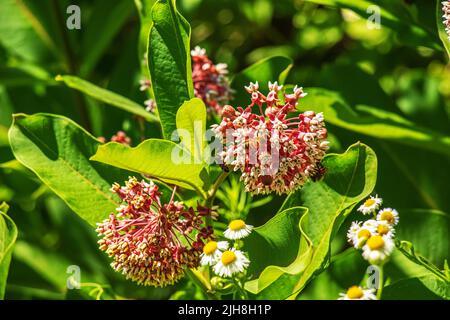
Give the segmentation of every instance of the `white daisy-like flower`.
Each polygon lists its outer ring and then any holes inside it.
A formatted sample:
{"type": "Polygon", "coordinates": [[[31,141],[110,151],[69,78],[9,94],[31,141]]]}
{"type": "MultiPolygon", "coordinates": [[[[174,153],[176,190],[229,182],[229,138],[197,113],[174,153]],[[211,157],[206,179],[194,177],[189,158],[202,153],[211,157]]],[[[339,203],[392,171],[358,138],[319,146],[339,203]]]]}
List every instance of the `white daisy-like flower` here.
{"type": "Polygon", "coordinates": [[[358,286],[353,286],[348,289],[346,293],[340,293],[340,298],[339,296],[338,300],[377,300],[375,293],[375,289],[363,289],[362,287],[358,286]]]}
{"type": "Polygon", "coordinates": [[[368,239],[363,247],[363,258],[367,260],[370,264],[377,265],[383,264],[391,254],[395,246],[393,240],[390,238],[385,236],[385,237],[378,235],[374,235],[368,239]]]}
{"type": "Polygon", "coordinates": [[[371,196],[357,209],[359,211],[365,215],[375,211],[376,210],[381,206],[382,202],[382,198],[378,198],[377,194],[375,197],[371,196]]]}
{"type": "Polygon", "coordinates": [[[253,228],[253,226],[245,224],[246,223],[242,220],[238,219],[239,220],[234,220],[229,223],[227,230],[225,230],[224,235],[227,238],[232,240],[241,239],[247,237],[251,232],[253,228]]]}
{"type": "Polygon", "coordinates": [[[234,248],[229,249],[231,250],[224,251],[221,255],[220,259],[214,267],[214,272],[218,275],[222,277],[229,277],[234,274],[239,273],[245,270],[248,266],[250,262],[243,252],[234,248]]]}
{"type": "Polygon", "coordinates": [[[364,244],[371,236],[375,234],[376,230],[376,226],[367,225],[366,227],[365,222],[361,227],[361,222],[352,222],[352,224],[347,234],[348,241],[357,249],[361,248],[364,244]]]}
{"type": "Polygon", "coordinates": [[[395,230],[393,225],[389,224],[390,223],[385,220],[380,220],[382,221],[377,221],[376,234],[377,235],[379,235],[383,237],[393,238],[395,234],[395,230]]]}
{"type": "Polygon", "coordinates": [[[390,208],[385,208],[381,210],[380,210],[377,216],[377,220],[380,221],[385,221],[394,226],[398,224],[399,220],[399,214],[397,211],[397,210],[390,208]]]}
{"type": "Polygon", "coordinates": [[[218,241],[220,242],[213,241],[209,241],[203,248],[203,252],[200,257],[201,257],[201,262],[200,260],[201,265],[213,265],[217,263],[220,259],[222,252],[223,251],[228,249],[229,245],[227,241],[218,241]]]}

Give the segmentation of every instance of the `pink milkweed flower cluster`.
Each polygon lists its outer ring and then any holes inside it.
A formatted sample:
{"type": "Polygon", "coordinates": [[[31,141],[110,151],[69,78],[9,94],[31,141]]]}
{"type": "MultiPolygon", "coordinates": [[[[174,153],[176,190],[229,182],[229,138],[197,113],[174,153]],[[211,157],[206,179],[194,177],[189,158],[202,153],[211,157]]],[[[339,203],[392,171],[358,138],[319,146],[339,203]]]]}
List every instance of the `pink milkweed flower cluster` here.
{"type": "MultiPolygon", "coordinates": [[[[123,131],[118,131],[116,134],[111,137],[110,141],[113,142],[117,142],[126,145],[130,146],[132,142],[131,138],[123,131]]],[[[107,142],[106,138],[102,136],[101,136],[97,138],[100,142],[105,143],[107,142]]]]}
{"type": "Polygon", "coordinates": [[[197,46],[194,50],[191,51],[192,63],[192,76],[195,96],[203,100],[206,104],[208,113],[214,112],[220,115],[223,107],[230,100],[232,91],[230,87],[227,77],[228,74],[227,65],[223,63],[215,64],[211,61],[207,55],[205,50],[197,46]]]}
{"type": "Polygon", "coordinates": [[[289,118],[288,113],[295,111],[299,99],[306,95],[301,88],[296,86],[291,94],[283,93],[284,98],[282,103],[279,97],[282,87],[278,83],[269,83],[269,92],[266,96],[260,92],[258,83],[251,83],[246,89],[251,96],[251,102],[245,109],[241,107],[236,109],[228,105],[223,108],[221,124],[212,126],[216,136],[222,143],[224,149],[218,153],[219,161],[225,165],[231,166],[235,172],[239,170],[247,191],[256,194],[265,194],[274,192],[278,194],[289,193],[301,187],[307,179],[317,174],[321,169],[320,163],[328,149],[327,132],[325,126],[323,114],[308,111],[289,118]],[[258,109],[259,113],[252,111],[254,107],[258,109]]]}
{"type": "Polygon", "coordinates": [[[444,20],[443,22],[445,26],[445,30],[447,34],[449,40],[450,42],[450,1],[443,1],[442,4],[443,16],[444,20]]]}
{"type": "Polygon", "coordinates": [[[98,242],[100,248],[113,258],[111,265],[114,269],[139,284],[157,286],[162,287],[174,283],[184,276],[184,268],[194,268],[198,266],[205,241],[212,238],[212,228],[203,226],[204,217],[210,214],[210,209],[199,205],[195,211],[192,207],[186,208],[182,202],[173,201],[174,193],[168,203],[162,203],[161,194],[157,185],[152,182],[139,181],[131,176],[124,186],[114,184],[111,190],[119,196],[124,203],[117,209],[117,213],[111,213],[109,218],[98,224],[97,231],[101,238],[98,242]]]}

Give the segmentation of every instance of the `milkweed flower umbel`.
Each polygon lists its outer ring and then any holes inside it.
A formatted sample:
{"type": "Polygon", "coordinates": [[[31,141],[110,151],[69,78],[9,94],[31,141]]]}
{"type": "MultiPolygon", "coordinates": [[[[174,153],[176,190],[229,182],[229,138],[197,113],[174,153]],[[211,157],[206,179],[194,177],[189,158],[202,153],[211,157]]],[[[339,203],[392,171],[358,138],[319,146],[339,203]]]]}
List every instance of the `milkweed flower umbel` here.
{"type": "Polygon", "coordinates": [[[172,284],[184,276],[184,268],[194,268],[198,266],[205,241],[210,239],[212,235],[212,229],[203,227],[203,217],[210,214],[210,209],[200,206],[195,210],[191,208],[186,208],[182,202],[173,201],[174,193],[169,203],[162,203],[159,187],[152,182],[139,181],[133,177],[128,180],[124,186],[115,183],[111,190],[117,194],[124,203],[117,208],[117,213],[111,213],[109,218],[98,224],[97,231],[101,238],[98,242],[100,248],[113,258],[111,265],[115,270],[124,274],[127,278],[144,285],[161,286],[172,284]]]}
{"type": "Polygon", "coordinates": [[[211,126],[217,138],[223,144],[223,150],[217,155],[220,163],[231,167],[236,171],[241,171],[241,179],[245,185],[246,191],[256,194],[265,194],[273,192],[280,194],[292,192],[301,187],[308,178],[316,174],[320,168],[320,163],[328,149],[327,132],[325,126],[323,114],[308,111],[292,117],[288,117],[288,113],[295,111],[299,99],[306,95],[300,87],[295,87],[292,93],[288,94],[284,93],[284,103],[279,99],[278,95],[282,88],[277,82],[269,83],[269,92],[266,97],[260,92],[258,83],[251,83],[246,89],[251,96],[251,102],[245,109],[240,107],[236,109],[228,105],[223,108],[221,124],[211,126]],[[255,113],[253,108],[257,108],[260,113],[255,113]]]}
{"type": "Polygon", "coordinates": [[[195,96],[203,100],[207,107],[207,112],[214,112],[220,115],[222,111],[222,108],[230,99],[232,91],[229,85],[229,82],[227,77],[228,73],[227,65],[223,63],[215,64],[210,60],[206,53],[206,50],[197,46],[194,50],[191,51],[192,65],[192,76],[195,96]]]}
{"type": "Polygon", "coordinates": [[[340,293],[340,298],[337,299],[339,300],[377,300],[374,289],[363,289],[362,287],[358,286],[353,286],[348,289],[346,293],[340,293]]]}

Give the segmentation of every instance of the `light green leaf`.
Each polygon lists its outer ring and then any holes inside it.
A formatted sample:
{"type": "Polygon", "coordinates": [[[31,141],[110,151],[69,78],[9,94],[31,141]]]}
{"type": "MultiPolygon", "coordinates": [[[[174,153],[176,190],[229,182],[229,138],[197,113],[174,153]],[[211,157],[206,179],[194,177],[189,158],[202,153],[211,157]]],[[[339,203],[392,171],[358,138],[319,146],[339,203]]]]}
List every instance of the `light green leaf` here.
{"type": "Polygon", "coordinates": [[[152,23],[151,9],[155,2],[155,0],[135,0],[135,5],[139,14],[140,20],[139,45],[138,43],[138,58],[140,58],[143,75],[144,73],[146,77],[150,77],[148,68],[147,49],[148,51],[149,34],[152,23]]]}
{"type": "Polygon", "coordinates": [[[4,298],[5,291],[11,257],[14,245],[17,238],[18,233],[16,225],[13,221],[6,213],[8,209],[8,204],[7,206],[6,203],[0,204],[0,300],[4,298]]]}
{"type": "Polygon", "coordinates": [[[300,111],[311,110],[324,113],[325,121],[336,126],[380,139],[384,139],[401,143],[441,153],[446,155],[450,155],[450,137],[444,135],[418,126],[412,122],[394,113],[372,107],[364,106],[358,106],[356,111],[352,110],[342,98],[335,92],[318,88],[309,88],[304,90],[309,94],[301,100],[298,107],[300,111]]]}
{"type": "Polygon", "coordinates": [[[70,208],[89,223],[93,225],[102,220],[119,205],[119,199],[109,190],[112,183],[116,181],[122,181],[126,179],[127,174],[116,169],[97,163],[93,163],[88,160],[95,153],[100,142],[71,120],[61,116],[46,114],[27,115],[23,114],[16,114],[9,132],[10,145],[15,156],[23,165],[31,170],[54,192],[67,203],[70,208]]]}
{"type": "MultiPolygon", "coordinates": [[[[371,193],[375,185],[377,173],[377,161],[375,153],[367,146],[360,143],[355,143],[344,154],[329,154],[322,160],[327,172],[322,180],[318,182],[310,182],[297,192],[288,196],[280,211],[284,211],[300,205],[309,209],[308,213],[303,215],[301,223],[302,238],[297,255],[290,256],[290,261],[294,261],[298,272],[294,274],[285,273],[277,279],[271,284],[264,289],[264,286],[258,287],[253,281],[245,287],[253,293],[258,294],[257,298],[266,299],[276,299],[295,298],[313,276],[323,270],[324,266],[327,264],[331,240],[345,217],[357,203],[371,193]]],[[[273,269],[270,265],[266,270],[273,269]]],[[[268,281],[263,285],[269,285],[268,281]]],[[[273,260],[273,264],[278,262],[273,260]]]]}
{"type": "MultiPolygon", "coordinates": [[[[171,141],[156,139],[148,139],[137,146],[133,148],[117,143],[111,142],[100,146],[96,154],[90,160],[101,162],[109,165],[143,174],[149,177],[156,178],[170,184],[197,191],[202,195],[205,195],[204,189],[206,185],[207,174],[206,170],[202,164],[195,164],[175,163],[172,159],[172,154],[190,153],[171,141]]],[[[189,154],[188,159],[191,159],[189,154]]]]}
{"type": "Polygon", "coordinates": [[[93,98],[109,105],[113,106],[141,117],[150,122],[159,122],[158,118],[154,115],[146,111],[142,106],[131,100],[125,97],[95,85],[85,80],[79,78],[75,76],[65,75],[58,75],[56,78],[57,81],[63,81],[67,86],[80,91],[93,98]]]}
{"type": "Polygon", "coordinates": [[[176,114],[178,109],[185,101],[189,100],[194,96],[193,91],[190,49],[190,27],[187,21],[176,11],[174,0],[158,0],[152,8],[152,16],[153,24],[150,30],[148,54],[148,62],[152,85],[160,119],[164,138],[169,139],[176,127],[176,114]]]}
{"type": "Polygon", "coordinates": [[[436,0],[436,20],[438,32],[440,38],[443,44],[446,51],[448,57],[450,58],[450,41],[449,37],[450,37],[445,30],[444,20],[443,19],[442,0],[436,0]]]}
{"type": "Polygon", "coordinates": [[[277,81],[281,84],[283,84],[287,76],[289,71],[292,67],[292,59],[282,56],[273,56],[259,61],[243,70],[234,77],[231,84],[233,89],[235,90],[234,97],[234,104],[244,107],[249,104],[250,100],[249,94],[245,91],[244,86],[247,86],[251,82],[259,82],[261,91],[268,90],[267,85],[270,80],[272,82],[277,81]]]}
{"type": "Polygon", "coordinates": [[[172,141],[157,139],[150,139],[146,140],[134,148],[113,142],[100,146],[91,160],[102,162],[114,166],[143,174],[150,177],[156,178],[167,183],[177,185],[181,187],[197,191],[200,195],[205,196],[205,191],[209,185],[209,176],[202,158],[203,148],[205,143],[204,135],[206,124],[206,109],[204,104],[199,98],[194,98],[182,105],[177,113],[176,120],[181,143],[177,144],[172,141]],[[189,143],[186,142],[187,138],[189,139],[189,143]]]}

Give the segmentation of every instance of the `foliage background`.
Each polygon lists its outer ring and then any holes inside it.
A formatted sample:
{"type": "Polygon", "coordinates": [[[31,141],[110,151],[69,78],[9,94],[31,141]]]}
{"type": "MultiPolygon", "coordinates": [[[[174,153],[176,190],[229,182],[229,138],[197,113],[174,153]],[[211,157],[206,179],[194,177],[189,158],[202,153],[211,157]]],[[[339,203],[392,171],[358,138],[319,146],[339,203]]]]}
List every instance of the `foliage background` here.
{"type": "MultiPolygon", "coordinates": [[[[413,129],[432,131],[423,142],[411,145],[407,137],[384,138],[397,135],[392,127],[369,128],[369,132],[331,121],[329,127],[332,152],[342,153],[351,144],[359,140],[369,145],[377,154],[379,167],[376,192],[383,197],[386,204],[399,209],[406,234],[424,251],[432,252],[436,248],[449,257],[448,213],[450,209],[448,185],[450,178],[449,145],[439,145],[439,139],[450,136],[450,72],[447,55],[439,39],[436,26],[436,5],[434,1],[377,1],[381,6],[398,18],[397,22],[370,31],[366,26],[366,19],[359,16],[360,11],[335,7],[360,1],[178,0],[178,7],[192,26],[192,44],[204,47],[215,62],[227,62],[232,75],[249,65],[271,55],[286,55],[295,61],[286,82],[307,87],[318,87],[337,92],[351,110],[361,112],[361,106],[369,106],[377,110],[391,112],[380,124],[389,123],[392,112],[413,123],[413,129]],[[433,212],[445,216],[444,233],[433,233],[440,220],[433,219],[433,212]],[[410,25],[419,26],[426,34],[411,32],[410,25]],[[330,8],[317,3],[334,4],[330,8]]],[[[133,1],[0,0],[0,202],[6,201],[11,207],[8,213],[17,225],[19,236],[13,253],[6,291],[6,299],[36,299],[93,298],[100,294],[102,298],[203,298],[192,283],[184,281],[173,287],[158,289],[138,287],[113,272],[106,256],[97,250],[95,232],[32,174],[15,160],[6,136],[14,113],[50,112],[66,116],[83,126],[95,136],[110,137],[119,130],[125,130],[136,144],[142,132],[135,117],[124,111],[112,108],[54,81],[56,74],[74,74],[143,104],[146,97],[138,88],[142,74],[139,14],[133,1]],[[80,5],[82,14],[82,30],[65,29],[65,8],[70,4],[80,5]],[[67,270],[68,265],[80,265],[82,273],[83,290],[66,290],[67,270]]],[[[331,266],[313,281],[298,298],[304,299],[335,299],[341,290],[360,280],[365,268],[359,256],[346,249],[345,238],[348,221],[342,227],[332,244],[331,266]]],[[[226,214],[230,217],[238,211],[248,214],[249,224],[261,225],[277,212],[283,202],[284,197],[272,197],[263,207],[251,208],[249,199],[240,203],[240,189],[232,187],[219,192],[219,200],[231,199],[226,214]]],[[[405,291],[393,290],[392,298],[438,298],[435,294],[423,288],[423,283],[406,286],[405,291]]],[[[410,272],[401,256],[394,259],[390,273],[393,279],[401,281],[410,272]]],[[[144,128],[146,137],[160,137],[159,127],[149,124],[144,128]]],[[[444,261],[441,256],[431,260],[443,269],[444,261]]],[[[152,1],[137,1],[149,9],[152,1]]]]}

